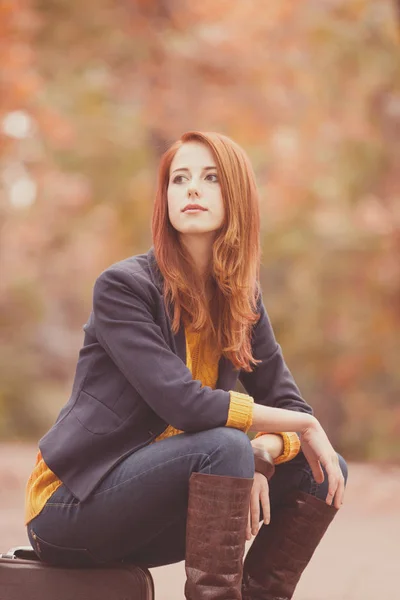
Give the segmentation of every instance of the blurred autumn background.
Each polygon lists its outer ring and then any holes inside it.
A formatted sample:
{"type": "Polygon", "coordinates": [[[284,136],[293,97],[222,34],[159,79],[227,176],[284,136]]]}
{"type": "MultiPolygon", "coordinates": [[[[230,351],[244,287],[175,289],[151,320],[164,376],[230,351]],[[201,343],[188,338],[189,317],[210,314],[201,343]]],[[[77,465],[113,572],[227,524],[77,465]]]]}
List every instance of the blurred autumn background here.
{"type": "MultiPolygon", "coordinates": [[[[22,517],[24,485],[34,463],[37,443],[69,396],[86,320],[91,309],[93,283],[101,271],[117,260],[147,251],[152,244],[150,225],[158,162],[163,151],[186,130],[220,131],[241,144],[253,163],[259,188],[262,214],[262,282],[264,300],[288,363],[306,399],[310,402],[337,450],[351,463],[346,503],[300,583],[298,600],[367,600],[398,595],[397,547],[400,532],[400,221],[400,8],[397,0],[286,0],[263,2],[236,0],[85,0],[0,0],[0,440],[0,520],[2,551],[27,541],[22,517]]],[[[183,566],[156,569],[160,600],[182,597],[183,566]]]]}
{"type": "Polygon", "coordinates": [[[243,146],[254,165],[260,192],[262,215],[262,282],[266,305],[287,360],[302,391],[338,448],[348,459],[400,461],[400,259],[400,55],[396,4],[388,0],[306,0],[259,3],[239,1],[87,0],[83,3],[69,0],[0,1],[1,73],[0,116],[1,133],[0,242],[0,436],[4,439],[36,439],[49,427],[61,406],[68,398],[96,277],[108,265],[127,256],[146,251],[152,245],[150,223],[157,165],[162,151],[186,130],[213,130],[227,134],[243,146]]]}

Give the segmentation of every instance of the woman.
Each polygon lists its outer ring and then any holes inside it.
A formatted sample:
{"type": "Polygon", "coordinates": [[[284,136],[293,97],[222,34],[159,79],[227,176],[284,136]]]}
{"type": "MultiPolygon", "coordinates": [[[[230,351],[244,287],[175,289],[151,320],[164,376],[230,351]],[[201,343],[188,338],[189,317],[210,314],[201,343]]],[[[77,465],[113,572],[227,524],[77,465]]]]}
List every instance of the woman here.
{"type": "Polygon", "coordinates": [[[299,391],[283,359],[262,300],[260,285],[259,202],[252,168],[243,150],[229,138],[215,133],[188,132],[162,157],[152,223],[153,245],[147,253],[127,258],[106,269],[95,281],[92,312],[86,326],[71,396],[52,428],[40,441],[37,462],[26,489],[26,520],[30,542],[41,559],[58,564],[100,564],[120,560],[155,566],[185,560],[186,575],[185,594],[189,599],[291,598],[298,580],[325,531],[342,503],[347,469],[299,391]],[[244,545],[252,536],[257,535],[243,565],[244,545]],[[239,378],[248,394],[233,390],[239,378]],[[246,434],[249,430],[259,432],[252,442],[246,434]]]}

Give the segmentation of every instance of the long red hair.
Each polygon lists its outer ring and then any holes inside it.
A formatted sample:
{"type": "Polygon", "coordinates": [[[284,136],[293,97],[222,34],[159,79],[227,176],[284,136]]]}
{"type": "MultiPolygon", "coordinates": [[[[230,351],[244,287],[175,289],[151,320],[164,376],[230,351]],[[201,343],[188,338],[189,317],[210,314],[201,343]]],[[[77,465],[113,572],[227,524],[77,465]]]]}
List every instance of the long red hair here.
{"type": "Polygon", "coordinates": [[[174,333],[178,332],[181,316],[187,326],[202,332],[216,352],[224,354],[233,364],[235,368],[252,372],[251,361],[255,364],[259,362],[253,358],[251,348],[251,329],[259,317],[256,307],[260,291],[259,275],[261,254],[260,239],[260,216],[258,192],[251,163],[242,148],[228,137],[217,133],[192,131],[186,133],[163,154],[159,166],[158,181],[152,218],[152,233],[155,259],[164,278],[164,301],[170,316],[174,333]],[[196,276],[195,266],[190,256],[179,240],[178,233],[169,221],[167,195],[171,164],[176,152],[184,142],[195,141],[206,144],[215,158],[225,211],[225,220],[213,243],[212,261],[205,281],[196,276]],[[206,282],[211,283],[214,292],[211,302],[207,301],[206,282]]]}

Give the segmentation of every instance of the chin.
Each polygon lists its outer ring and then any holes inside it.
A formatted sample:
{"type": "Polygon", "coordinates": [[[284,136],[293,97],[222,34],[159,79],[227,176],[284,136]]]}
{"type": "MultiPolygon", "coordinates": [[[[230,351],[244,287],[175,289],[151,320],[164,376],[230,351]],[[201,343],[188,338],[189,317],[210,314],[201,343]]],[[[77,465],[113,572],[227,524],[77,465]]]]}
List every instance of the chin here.
{"type": "Polygon", "coordinates": [[[182,233],[209,233],[211,230],[203,226],[203,227],[199,224],[194,223],[178,230],[182,233]]]}

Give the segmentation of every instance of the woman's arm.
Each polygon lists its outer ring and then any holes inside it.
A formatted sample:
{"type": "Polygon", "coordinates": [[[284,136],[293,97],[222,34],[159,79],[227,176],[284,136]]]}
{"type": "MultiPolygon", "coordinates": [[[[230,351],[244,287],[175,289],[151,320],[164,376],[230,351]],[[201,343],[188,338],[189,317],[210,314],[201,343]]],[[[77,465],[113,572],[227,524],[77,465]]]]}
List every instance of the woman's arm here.
{"type": "Polygon", "coordinates": [[[290,461],[297,456],[301,448],[299,436],[294,432],[265,433],[261,432],[256,435],[252,442],[253,448],[260,448],[269,452],[273,459],[275,465],[290,461]]]}
{"type": "Polygon", "coordinates": [[[321,465],[326,469],[329,482],[329,489],[327,499],[328,504],[332,503],[332,499],[335,495],[335,505],[338,509],[342,501],[344,490],[344,481],[339,464],[338,457],[319,421],[314,417],[312,407],[303,399],[297,386],[283,358],[281,349],[277,342],[260,294],[258,306],[260,311],[260,318],[253,330],[252,345],[253,357],[261,361],[251,373],[242,371],[239,378],[246,390],[254,399],[252,422],[249,430],[273,433],[279,431],[287,432],[294,431],[299,433],[301,448],[312,470],[315,479],[319,484],[325,480],[321,465]]]}
{"type": "MultiPolygon", "coordinates": [[[[158,321],[154,298],[154,286],[140,270],[132,272],[118,267],[112,266],[102,273],[95,282],[93,293],[93,323],[97,340],[144,402],[166,423],[182,431],[193,432],[224,426],[227,422],[231,399],[229,391],[202,386],[200,381],[193,380],[191,371],[171,349],[167,343],[158,321]]],[[[138,420],[141,416],[140,403],[135,408],[138,420]]]]}
{"type": "Polygon", "coordinates": [[[317,422],[316,418],[312,415],[308,413],[267,406],[263,406],[255,403],[253,407],[252,423],[250,427],[251,431],[261,431],[269,433],[273,433],[279,431],[295,431],[301,433],[305,431],[312,425],[317,422]]]}
{"type": "Polygon", "coordinates": [[[330,505],[335,496],[335,507],[339,509],[343,501],[344,489],[344,479],[340,467],[338,457],[319,421],[315,417],[303,413],[254,405],[254,415],[255,423],[252,427],[268,430],[272,429],[276,430],[282,425],[282,429],[295,429],[300,432],[300,439],[301,447],[306,459],[310,466],[316,482],[320,484],[325,480],[321,465],[326,469],[329,485],[326,501],[330,505]],[[271,428],[261,426],[267,422],[275,426],[271,428]]]}
{"type": "Polygon", "coordinates": [[[257,405],[253,405],[253,423],[250,429],[259,429],[261,424],[267,419],[269,427],[264,428],[262,434],[255,437],[251,442],[254,449],[255,456],[266,451],[270,458],[267,457],[267,462],[271,460],[275,465],[292,460],[299,453],[301,446],[299,436],[295,433],[287,430],[289,426],[284,424],[296,421],[298,430],[303,431],[302,426],[303,421],[305,425],[304,432],[309,428],[311,423],[317,420],[312,416],[307,414],[257,405]],[[272,427],[276,418],[276,423],[284,425],[282,434],[272,433],[279,429],[272,427]]]}

